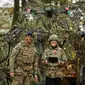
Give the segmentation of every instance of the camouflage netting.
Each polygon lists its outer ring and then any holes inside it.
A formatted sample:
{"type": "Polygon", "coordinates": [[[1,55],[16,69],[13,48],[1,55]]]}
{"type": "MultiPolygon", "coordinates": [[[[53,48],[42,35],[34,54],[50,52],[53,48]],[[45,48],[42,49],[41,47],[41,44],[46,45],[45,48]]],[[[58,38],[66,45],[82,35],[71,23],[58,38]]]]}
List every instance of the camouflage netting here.
{"type": "MultiPolygon", "coordinates": [[[[63,47],[61,46],[65,51],[69,59],[75,59],[76,54],[78,56],[76,57],[81,57],[82,61],[83,59],[82,63],[85,63],[85,58],[84,60],[85,52],[85,40],[83,40],[82,41],[81,36],[79,32],[79,28],[80,30],[79,25],[80,21],[83,21],[81,22],[85,23],[85,17],[81,20],[80,19],[81,16],[83,16],[82,13],[85,13],[85,7],[84,2],[78,3],[71,5],[71,7],[70,7],[73,11],[73,15],[70,15],[70,16],[64,13],[55,13],[51,16],[53,17],[48,17],[47,15],[41,14],[35,14],[33,11],[31,15],[29,15],[29,13],[27,11],[28,8],[30,8],[34,10],[36,10],[34,9],[40,10],[38,9],[43,10],[46,6],[47,5],[39,2],[35,4],[35,2],[31,3],[28,3],[25,8],[21,11],[18,19],[16,23],[12,29],[6,34],[8,35],[6,35],[4,40],[11,43],[12,47],[13,48],[19,41],[23,39],[25,35],[28,30],[32,30],[33,32],[36,31],[40,30],[45,32],[49,35],[55,33],[57,34],[60,39],[60,45],[63,45],[63,41],[65,41],[66,42],[63,47]],[[82,11],[81,13],[78,9],[80,8],[82,11]],[[74,53],[76,52],[77,54],[74,53]]],[[[2,60],[5,56],[6,58],[7,53],[8,45],[7,43],[3,43],[1,44],[0,45],[0,60],[2,60]]],[[[44,50],[47,46],[47,42],[46,44],[48,36],[47,36],[43,38],[45,39],[44,45],[45,43],[44,48],[44,50]]],[[[35,34],[34,41],[36,41],[37,42],[35,33],[34,36],[35,34]]]]}
{"type": "Polygon", "coordinates": [[[8,51],[8,44],[5,42],[0,41],[0,59],[4,57],[3,56],[5,57],[7,55],[8,51]]]}
{"type": "Polygon", "coordinates": [[[71,8],[73,11],[72,17],[71,18],[73,21],[73,23],[74,21],[77,26],[78,28],[79,26],[79,24],[81,20],[84,22],[85,22],[85,1],[80,1],[82,2],[78,2],[72,5],[71,8]],[[83,19],[80,18],[83,17],[83,19]]]}
{"type": "MultiPolygon", "coordinates": [[[[14,29],[11,29],[11,30],[6,37],[7,40],[8,38],[8,41],[12,40],[12,42],[13,46],[17,44],[19,41],[23,39],[25,35],[28,30],[32,30],[36,31],[39,30],[43,30],[43,31],[48,33],[48,35],[51,34],[56,33],[60,39],[60,43],[62,44],[64,39],[65,39],[66,35],[66,31],[68,31],[67,34],[67,36],[72,37],[71,39],[73,39],[71,40],[68,40],[69,44],[64,46],[64,48],[69,56],[69,57],[73,56],[71,54],[71,52],[74,47],[73,43],[70,43],[70,41],[72,41],[74,38],[74,42],[76,41],[76,37],[75,34],[79,29],[80,18],[84,12],[81,12],[77,9],[79,9],[81,3],[79,4],[78,2],[78,6],[74,9],[73,9],[74,8],[76,4],[74,4],[69,8],[72,8],[73,12],[73,15],[68,15],[64,13],[55,13],[51,16],[53,17],[48,17],[47,15],[41,14],[35,14],[35,12],[32,12],[30,16],[29,13],[27,11],[28,8],[30,8],[34,10],[43,10],[46,6],[47,5],[39,2],[38,3],[32,2],[34,3],[28,3],[25,8],[21,11],[18,19],[15,25],[15,29],[17,30],[13,31],[12,30],[14,29]],[[18,36],[14,36],[17,34],[18,34],[18,36]],[[69,48],[73,47],[72,48],[72,49],[69,48]],[[19,34],[17,33],[20,32],[19,34]],[[31,15],[31,19],[30,17],[31,15]],[[70,50],[67,50],[68,49],[70,50]]],[[[46,39],[47,41],[47,38],[46,39]]]]}

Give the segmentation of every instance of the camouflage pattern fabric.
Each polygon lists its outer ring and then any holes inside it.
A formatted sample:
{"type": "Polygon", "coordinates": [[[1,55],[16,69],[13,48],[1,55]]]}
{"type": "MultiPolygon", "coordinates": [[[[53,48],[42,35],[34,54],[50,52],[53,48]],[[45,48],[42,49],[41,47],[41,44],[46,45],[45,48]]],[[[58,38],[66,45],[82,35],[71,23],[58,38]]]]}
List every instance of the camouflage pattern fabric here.
{"type": "MultiPolygon", "coordinates": [[[[58,65],[56,61],[56,63],[51,63],[49,61],[47,65],[44,64],[43,66],[45,66],[43,68],[46,76],[53,78],[60,77],[58,78],[64,77],[64,73],[63,70],[64,70],[62,65],[58,65]]],[[[67,61],[67,58],[63,50],[64,49],[62,49],[59,47],[58,47],[54,49],[50,48],[48,48],[46,49],[42,58],[42,63],[50,57],[53,57],[58,58],[58,61],[67,61]]]]}
{"type": "Polygon", "coordinates": [[[34,85],[32,84],[33,76],[34,75],[30,75],[28,74],[24,76],[22,75],[16,75],[13,80],[12,85],[24,85],[22,84],[27,85],[34,85]]]}
{"type": "Polygon", "coordinates": [[[29,46],[24,42],[26,41],[21,41],[20,43],[16,45],[12,52],[10,56],[10,61],[9,62],[10,66],[9,64],[10,70],[10,72],[14,72],[15,75],[13,79],[12,85],[23,85],[23,83],[26,85],[31,85],[31,82],[33,78],[33,74],[37,74],[38,68],[38,58],[36,49],[31,45],[29,46]]]}

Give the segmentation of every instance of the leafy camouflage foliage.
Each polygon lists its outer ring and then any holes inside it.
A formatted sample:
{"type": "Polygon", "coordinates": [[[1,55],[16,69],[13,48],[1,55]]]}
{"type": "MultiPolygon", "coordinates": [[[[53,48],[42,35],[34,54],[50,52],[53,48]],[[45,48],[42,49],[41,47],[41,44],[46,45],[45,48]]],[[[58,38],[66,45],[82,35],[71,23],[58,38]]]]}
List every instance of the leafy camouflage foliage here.
{"type": "Polygon", "coordinates": [[[53,1],[57,3],[60,2],[60,4],[65,4],[72,3],[72,0],[71,1],[67,0],[40,0],[44,3],[51,3],[53,1]]]}
{"type": "Polygon", "coordinates": [[[4,57],[2,56],[6,56],[7,54],[8,46],[6,42],[1,42],[0,40],[0,59],[4,57]]]}
{"type": "MultiPolygon", "coordinates": [[[[29,3],[31,2],[27,3],[26,7],[20,12],[18,19],[16,23],[13,27],[8,33],[5,37],[5,39],[8,43],[10,40],[13,47],[12,48],[21,40],[23,39],[26,34],[26,33],[28,30],[32,30],[33,32],[39,30],[41,30],[48,33],[48,35],[51,34],[56,33],[60,39],[60,45],[63,44],[64,39],[66,42],[63,47],[63,48],[68,56],[70,60],[71,59],[74,59],[75,55],[76,56],[74,52],[76,51],[78,57],[81,57],[82,61],[83,59],[82,63],[85,63],[84,54],[85,56],[85,40],[82,40],[79,29],[80,18],[82,15],[78,9],[80,8],[84,14],[85,12],[84,8],[85,9],[84,5],[85,3],[83,2],[79,3],[81,2],[72,5],[69,7],[73,10],[76,10],[73,13],[73,17],[72,15],[70,16],[64,13],[55,13],[51,16],[53,17],[49,17],[46,15],[42,14],[38,14],[38,15],[33,12],[31,15],[32,15],[31,19],[29,19],[30,17],[29,13],[27,11],[28,8],[30,8],[34,10],[37,9],[37,10],[39,9],[41,10],[47,6],[48,5],[41,2],[38,2],[34,3],[36,2],[29,3]]],[[[0,44],[0,60],[5,57],[6,54],[7,56],[7,48],[9,47],[6,47],[5,43],[0,42],[3,44],[0,44]]],[[[44,50],[48,44],[46,42],[48,37],[44,38],[45,39],[46,39],[44,43],[45,43],[44,50]]],[[[36,34],[33,40],[37,42],[36,39],[36,34]]],[[[81,21],[85,22],[85,18],[81,21]]],[[[63,7],[65,7],[64,5],[63,7]]]]}
{"type": "MultiPolygon", "coordinates": [[[[73,16],[70,16],[64,13],[56,13],[58,12],[53,13],[51,17],[48,16],[50,15],[39,14],[35,14],[35,12],[32,12],[31,15],[31,19],[29,19],[30,17],[29,13],[27,11],[28,8],[35,10],[42,10],[46,7],[49,8],[49,4],[48,6],[45,4],[38,2],[37,1],[35,5],[34,3],[36,2],[31,3],[29,2],[26,6],[20,13],[18,20],[15,25],[15,28],[10,31],[7,36],[11,37],[17,33],[17,31],[19,31],[18,29],[14,32],[16,33],[13,33],[14,29],[19,28],[21,30],[20,32],[21,33],[17,35],[19,36],[15,36],[12,40],[12,44],[13,42],[15,46],[16,42],[18,42],[23,39],[27,31],[30,30],[34,31],[34,30],[38,31],[36,30],[43,30],[44,32],[48,32],[49,34],[47,35],[51,34],[56,33],[60,39],[60,43],[62,44],[65,39],[66,33],[66,31],[71,31],[68,34],[68,36],[72,37],[70,41],[72,41],[74,38],[76,42],[76,38],[75,34],[76,36],[75,31],[76,33],[79,29],[80,18],[82,13],[80,13],[78,9],[80,7],[76,7],[74,10],[76,12],[73,12],[73,16]],[[78,14],[78,16],[74,16],[76,15],[78,14]]],[[[74,5],[75,7],[75,4],[71,6],[71,7],[73,11],[74,5]]],[[[69,42],[71,45],[73,49],[73,44],[69,42]]],[[[69,48],[69,52],[68,54],[73,50],[71,50],[69,48]]],[[[65,49],[69,47],[67,45],[67,47],[65,49]]],[[[64,6],[63,6],[64,8],[66,7],[64,6]]],[[[80,38],[79,39],[80,41],[80,38]]],[[[70,56],[71,58],[71,55],[70,56]]]]}

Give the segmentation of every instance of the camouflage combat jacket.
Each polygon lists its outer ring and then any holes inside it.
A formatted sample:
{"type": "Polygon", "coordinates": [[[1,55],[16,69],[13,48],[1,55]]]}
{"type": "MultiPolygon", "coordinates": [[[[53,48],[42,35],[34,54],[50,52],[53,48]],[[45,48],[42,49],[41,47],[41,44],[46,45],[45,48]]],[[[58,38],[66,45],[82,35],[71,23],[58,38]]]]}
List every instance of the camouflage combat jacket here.
{"type": "Polygon", "coordinates": [[[42,57],[42,64],[44,68],[45,75],[52,78],[61,77],[65,76],[64,75],[63,69],[64,71],[63,65],[59,65],[58,63],[60,61],[67,61],[67,58],[63,50],[64,49],[62,49],[59,47],[58,47],[54,49],[50,48],[47,48],[44,53],[42,57]],[[57,59],[55,58],[59,59],[57,60],[59,61],[54,63],[49,62],[48,59],[50,57],[57,59]],[[43,62],[47,60],[48,62],[48,64],[44,64],[43,62]]]}
{"type": "Polygon", "coordinates": [[[21,75],[26,72],[31,73],[29,72],[37,74],[38,64],[38,58],[36,49],[31,45],[28,46],[25,41],[21,41],[20,43],[16,45],[12,52],[10,56],[9,66],[10,68],[10,72],[15,72],[15,74],[17,74],[21,75]]]}

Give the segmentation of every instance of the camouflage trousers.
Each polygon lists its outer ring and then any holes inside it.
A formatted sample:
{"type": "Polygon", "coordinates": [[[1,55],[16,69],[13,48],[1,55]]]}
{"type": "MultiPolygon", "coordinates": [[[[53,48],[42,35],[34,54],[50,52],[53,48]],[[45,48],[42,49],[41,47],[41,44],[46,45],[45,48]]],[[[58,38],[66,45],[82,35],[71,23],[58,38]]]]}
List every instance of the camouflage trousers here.
{"type": "Polygon", "coordinates": [[[15,75],[12,82],[12,85],[34,85],[32,83],[33,77],[28,75],[27,76],[19,75],[15,75]]]}

